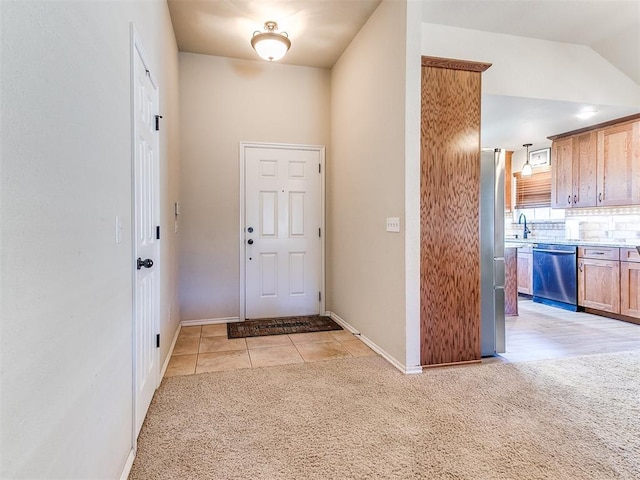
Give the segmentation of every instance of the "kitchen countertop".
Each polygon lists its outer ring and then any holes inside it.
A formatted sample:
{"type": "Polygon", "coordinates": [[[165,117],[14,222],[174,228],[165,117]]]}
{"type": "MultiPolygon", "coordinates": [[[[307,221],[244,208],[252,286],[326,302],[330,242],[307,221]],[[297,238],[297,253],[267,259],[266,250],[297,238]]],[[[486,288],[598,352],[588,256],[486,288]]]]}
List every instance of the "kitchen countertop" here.
{"type": "Polygon", "coordinates": [[[636,248],[636,246],[640,245],[640,240],[633,242],[609,241],[604,241],[600,240],[596,241],[576,240],[550,240],[531,238],[526,239],[518,238],[505,238],[505,248],[515,248],[527,246],[532,246],[535,244],[547,244],[570,245],[582,246],[601,247],[626,248],[636,248]]]}

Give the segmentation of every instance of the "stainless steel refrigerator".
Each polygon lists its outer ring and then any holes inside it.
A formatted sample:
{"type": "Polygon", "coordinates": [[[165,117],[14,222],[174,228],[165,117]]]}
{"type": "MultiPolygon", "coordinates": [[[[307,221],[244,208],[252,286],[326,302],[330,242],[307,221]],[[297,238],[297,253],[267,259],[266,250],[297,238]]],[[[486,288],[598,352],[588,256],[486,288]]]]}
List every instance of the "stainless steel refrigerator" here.
{"type": "Polygon", "coordinates": [[[481,301],[481,330],[480,335],[482,356],[493,356],[498,353],[505,353],[505,297],[504,224],[505,214],[504,209],[505,157],[504,150],[496,149],[483,149],[481,154],[480,185],[480,263],[481,285],[480,293],[481,301]]]}

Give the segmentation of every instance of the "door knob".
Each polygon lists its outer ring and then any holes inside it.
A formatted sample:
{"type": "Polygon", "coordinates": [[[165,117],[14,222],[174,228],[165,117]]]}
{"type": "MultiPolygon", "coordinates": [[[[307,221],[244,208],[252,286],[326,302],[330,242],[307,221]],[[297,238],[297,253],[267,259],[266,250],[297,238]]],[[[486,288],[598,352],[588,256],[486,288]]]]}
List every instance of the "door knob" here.
{"type": "Polygon", "coordinates": [[[143,267],[147,268],[151,268],[153,266],[153,262],[151,259],[147,259],[143,260],[140,258],[138,258],[137,261],[137,270],[139,270],[143,267]]]}
{"type": "Polygon", "coordinates": [[[247,243],[250,245],[252,245],[254,243],[253,239],[249,239],[247,243]]]}

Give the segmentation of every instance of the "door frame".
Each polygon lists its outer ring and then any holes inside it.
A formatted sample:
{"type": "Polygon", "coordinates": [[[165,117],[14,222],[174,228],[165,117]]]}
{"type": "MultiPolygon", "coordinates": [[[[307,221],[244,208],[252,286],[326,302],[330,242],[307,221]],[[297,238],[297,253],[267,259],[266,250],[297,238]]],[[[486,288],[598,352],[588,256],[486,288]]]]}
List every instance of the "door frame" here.
{"type": "Polygon", "coordinates": [[[320,285],[321,299],[319,303],[319,310],[321,314],[326,312],[325,305],[325,246],[326,242],[325,211],[325,147],[316,145],[249,142],[241,141],[239,145],[239,167],[240,171],[239,180],[239,263],[240,267],[239,276],[239,320],[244,322],[246,318],[245,299],[246,286],[245,267],[245,212],[246,182],[245,153],[248,148],[265,148],[314,151],[319,153],[320,159],[320,200],[321,210],[320,214],[321,232],[321,247],[320,260],[321,278],[320,285]]]}
{"type": "MultiPolygon", "coordinates": [[[[137,409],[138,405],[137,364],[136,334],[137,310],[136,294],[137,288],[137,247],[136,200],[137,196],[136,173],[136,129],[135,125],[136,115],[136,87],[135,68],[136,56],[139,56],[148,73],[150,80],[158,92],[158,108],[159,106],[159,84],[151,72],[146,53],[140,37],[133,22],[130,26],[130,96],[131,150],[131,236],[132,314],[131,330],[132,374],[132,446],[134,453],[137,448],[137,409]]],[[[156,334],[160,332],[160,293],[162,281],[161,254],[160,244],[158,243],[156,249],[157,256],[153,268],[156,269],[157,281],[154,310],[153,327],[156,334]]],[[[154,138],[154,146],[157,154],[158,168],[154,180],[157,194],[154,199],[154,208],[156,212],[158,225],[160,224],[161,214],[159,191],[160,183],[160,160],[159,143],[159,132],[154,138]]],[[[155,367],[154,378],[149,379],[154,383],[154,389],[158,389],[161,369],[159,365],[160,357],[160,348],[154,348],[154,357],[155,367]]]]}

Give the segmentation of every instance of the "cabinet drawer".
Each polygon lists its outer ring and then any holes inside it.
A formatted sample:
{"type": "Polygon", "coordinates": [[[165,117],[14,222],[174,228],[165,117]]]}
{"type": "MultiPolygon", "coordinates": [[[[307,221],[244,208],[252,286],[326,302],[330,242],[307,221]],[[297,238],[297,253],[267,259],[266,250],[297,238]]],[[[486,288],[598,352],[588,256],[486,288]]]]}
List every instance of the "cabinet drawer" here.
{"type": "Polygon", "coordinates": [[[620,248],[620,261],[633,262],[640,262],[640,254],[636,248],[620,248]]]}
{"type": "Polygon", "coordinates": [[[620,257],[619,248],[597,247],[592,247],[584,246],[578,248],[578,257],[583,258],[589,258],[607,260],[619,260],[620,257]]]}

